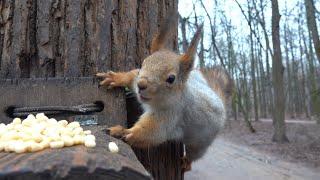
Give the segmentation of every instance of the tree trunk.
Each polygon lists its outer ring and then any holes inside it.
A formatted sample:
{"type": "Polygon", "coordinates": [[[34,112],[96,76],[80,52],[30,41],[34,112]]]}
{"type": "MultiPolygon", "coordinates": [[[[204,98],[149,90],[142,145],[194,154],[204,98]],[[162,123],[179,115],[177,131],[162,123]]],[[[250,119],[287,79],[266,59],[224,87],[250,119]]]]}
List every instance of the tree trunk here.
{"type": "Polygon", "coordinates": [[[306,86],[307,86],[306,82],[305,73],[305,69],[303,59],[303,50],[301,36],[301,30],[299,27],[299,45],[300,57],[300,61],[302,77],[301,84],[302,96],[303,100],[302,104],[306,118],[310,118],[309,112],[308,109],[308,104],[307,106],[308,100],[307,102],[308,97],[306,96],[308,96],[306,92],[307,90],[306,86]]]}
{"type": "Polygon", "coordinates": [[[288,33],[287,26],[285,23],[284,30],[284,38],[285,46],[284,44],[285,50],[285,58],[287,74],[286,78],[287,80],[287,86],[286,90],[287,94],[286,98],[287,110],[288,114],[293,114],[293,105],[292,98],[293,100],[292,91],[292,82],[291,77],[292,77],[290,68],[289,57],[288,39],[288,33]]]}
{"type": "MultiPolygon", "coordinates": [[[[253,28],[253,18],[251,13],[252,7],[250,7],[250,3],[251,2],[247,1],[248,11],[248,17],[247,21],[250,29],[250,36],[249,34],[250,42],[250,55],[251,69],[250,73],[252,81],[253,98],[254,112],[254,120],[257,121],[258,121],[259,117],[258,110],[258,100],[257,93],[256,74],[256,67],[255,62],[256,58],[254,54],[254,46],[253,35],[255,32],[253,28]]],[[[244,15],[245,17],[245,14],[244,15]]]]}
{"type": "Polygon", "coordinates": [[[237,94],[238,100],[237,100],[239,108],[240,111],[242,112],[244,119],[245,122],[250,131],[250,132],[255,133],[256,131],[253,127],[250,120],[250,103],[250,97],[248,87],[247,79],[247,75],[245,63],[247,59],[246,58],[243,54],[241,65],[242,65],[242,69],[240,69],[240,71],[243,75],[242,80],[243,81],[239,80],[239,86],[237,94]]]}
{"type": "MultiPolygon", "coordinates": [[[[315,51],[317,58],[320,64],[320,43],[318,31],[315,16],[315,9],[313,0],[305,0],[306,14],[307,23],[308,27],[310,33],[309,34],[310,37],[313,41],[315,51]]],[[[320,90],[319,88],[318,90],[314,79],[314,81],[310,82],[312,83],[312,90],[311,95],[312,103],[313,115],[314,115],[316,119],[318,124],[320,124],[320,90]]]]}
{"type": "MultiPolygon", "coordinates": [[[[0,78],[10,78],[65,77],[72,77],[93,76],[97,72],[112,70],[117,71],[125,71],[140,67],[143,59],[150,54],[149,49],[153,35],[158,31],[159,24],[170,10],[177,10],[177,0],[107,0],[0,0],[0,78]]],[[[142,161],[148,150],[138,157],[149,171],[153,173],[155,179],[183,179],[183,174],[181,170],[180,161],[182,146],[178,142],[163,146],[154,153],[149,153],[150,157],[158,157],[159,162],[142,161]]],[[[126,116],[123,90],[118,90],[117,101],[122,103],[123,112],[126,116]]],[[[175,50],[177,49],[177,26],[175,26],[175,34],[169,43],[170,47],[175,50]]],[[[120,117],[119,122],[127,121],[120,117]]]]}
{"type": "Polygon", "coordinates": [[[186,52],[188,47],[188,44],[186,36],[186,28],[187,18],[180,17],[182,16],[179,13],[179,18],[181,31],[182,39],[182,48],[183,52],[186,52]]]}
{"type": "Polygon", "coordinates": [[[316,22],[315,12],[315,8],[314,1],[312,0],[305,0],[306,14],[307,24],[308,28],[311,33],[312,39],[314,44],[315,52],[319,62],[320,64],[320,42],[319,35],[316,22]]]}
{"type": "Polygon", "coordinates": [[[288,142],[288,139],[286,135],[286,131],[284,118],[285,118],[284,114],[285,108],[285,102],[283,84],[283,78],[284,68],[282,62],[280,42],[279,28],[280,14],[279,15],[278,1],[276,0],[272,0],[272,32],[273,52],[274,52],[273,56],[272,69],[273,80],[274,96],[274,105],[273,120],[274,130],[273,141],[282,143],[284,142],[288,142]]]}

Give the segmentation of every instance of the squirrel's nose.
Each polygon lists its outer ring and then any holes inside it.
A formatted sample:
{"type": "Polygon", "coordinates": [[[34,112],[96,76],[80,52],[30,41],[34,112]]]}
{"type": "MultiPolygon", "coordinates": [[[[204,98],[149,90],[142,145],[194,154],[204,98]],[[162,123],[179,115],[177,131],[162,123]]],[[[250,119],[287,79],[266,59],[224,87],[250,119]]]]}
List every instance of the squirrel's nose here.
{"type": "Polygon", "coordinates": [[[140,79],[142,80],[139,80],[137,84],[139,91],[143,91],[143,90],[147,89],[147,81],[144,79],[140,79]]]}

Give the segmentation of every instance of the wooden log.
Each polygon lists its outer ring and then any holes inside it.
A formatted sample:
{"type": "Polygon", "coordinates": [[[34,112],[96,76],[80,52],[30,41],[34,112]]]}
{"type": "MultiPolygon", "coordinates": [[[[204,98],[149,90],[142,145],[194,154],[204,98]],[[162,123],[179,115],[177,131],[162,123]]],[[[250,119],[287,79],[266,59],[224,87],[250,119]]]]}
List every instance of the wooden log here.
{"type": "Polygon", "coordinates": [[[129,146],[121,141],[107,135],[104,130],[106,126],[88,126],[83,129],[89,129],[96,137],[97,146],[93,148],[86,148],[85,146],[81,145],[59,149],[47,149],[34,153],[25,153],[21,154],[0,152],[0,179],[8,179],[13,180],[17,179],[22,180],[37,179],[35,180],[66,179],[78,179],[76,180],[93,179],[152,179],[149,174],[140,163],[129,146]],[[119,153],[111,153],[108,149],[108,143],[111,141],[115,142],[119,148],[119,153]]]}
{"type": "MultiPolygon", "coordinates": [[[[183,144],[180,142],[167,142],[158,146],[145,149],[132,148],[140,161],[143,165],[152,175],[154,179],[158,179],[160,180],[164,179],[169,180],[180,180],[184,179],[184,173],[182,167],[182,162],[181,158],[183,157],[183,144]]],[[[141,106],[132,93],[127,93],[127,104],[128,126],[130,127],[134,125],[134,124],[142,113],[143,112],[141,106]]]]}

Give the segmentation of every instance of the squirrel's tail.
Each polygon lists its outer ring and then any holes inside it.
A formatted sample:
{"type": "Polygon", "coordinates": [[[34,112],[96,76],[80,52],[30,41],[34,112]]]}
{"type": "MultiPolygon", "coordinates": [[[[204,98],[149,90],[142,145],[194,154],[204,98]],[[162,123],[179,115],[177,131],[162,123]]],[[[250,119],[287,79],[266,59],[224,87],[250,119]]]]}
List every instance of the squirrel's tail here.
{"type": "Polygon", "coordinates": [[[223,100],[225,104],[229,104],[230,100],[234,90],[234,83],[233,81],[226,70],[223,68],[219,66],[213,66],[215,67],[201,69],[201,71],[203,75],[207,81],[209,85],[223,100]]]}

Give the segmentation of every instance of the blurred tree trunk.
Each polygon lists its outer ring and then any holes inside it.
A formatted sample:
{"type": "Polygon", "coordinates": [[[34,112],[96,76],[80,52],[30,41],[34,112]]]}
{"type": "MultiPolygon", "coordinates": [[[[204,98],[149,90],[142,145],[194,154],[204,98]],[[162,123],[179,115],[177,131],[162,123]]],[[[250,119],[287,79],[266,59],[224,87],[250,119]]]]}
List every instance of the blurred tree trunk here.
{"type": "Polygon", "coordinates": [[[251,1],[247,0],[247,15],[246,13],[240,4],[237,0],[234,1],[238,4],[238,5],[240,9],[248,24],[250,31],[249,37],[250,43],[250,55],[251,69],[250,73],[252,81],[253,98],[254,110],[254,117],[255,121],[258,121],[259,117],[258,110],[258,104],[256,79],[256,73],[255,75],[256,69],[255,63],[254,46],[253,35],[256,35],[256,33],[253,28],[253,22],[254,18],[252,14],[253,7],[251,5],[251,1]]]}
{"type": "Polygon", "coordinates": [[[294,118],[296,118],[298,114],[301,114],[301,111],[303,108],[301,104],[301,102],[300,87],[298,86],[299,80],[299,76],[298,78],[299,72],[298,63],[299,63],[296,59],[298,58],[295,53],[296,51],[294,45],[293,39],[296,38],[292,31],[293,30],[289,30],[289,46],[291,54],[292,60],[291,67],[292,65],[292,88],[293,106],[293,113],[291,116],[294,118]]]}
{"type": "Polygon", "coordinates": [[[252,81],[253,97],[254,113],[254,117],[255,121],[258,121],[259,117],[258,110],[258,102],[257,91],[256,74],[256,66],[255,64],[256,58],[254,54],[254,48],[253,35],[254,31],[252,26],[252,22],[253,18],[251,13],[251,9],[249,4],[250,4],[248,0],[248,22],[250,29],[250,43],[251,67],[251,75],[252,81]]]}
{"type": "Polygon", "coordinates": [[[268,80],[265,74],[264,68],[263,65],[262,50],[260,47],[258,53],[259,54],[258,59],[260,76],[259,80],[260,84],[260,107],[261,115],[263,118],[267,118],[267,105],[268,107],[267,100],[267,82],[268,80]]]}
{"type": "Polygon", "coordinates": [[[305,0],[306,14],[307,24],[308,28],[311,33],[312,39],[314,44],[315,52],[319,62],[320,64],[320,44],[319,35],[317,27],[316,19],[315,14],[315,8],[314,1],[312,0],[305,0]]]}
{"type": "Polygon", "coordinates": [[[179,18],[181,31],[182,39],[182,48],[183,52],[186,52],[188,47],[188,44],[186,36],[186,32],[187,18],[183,18],[179,13],[179,18]]]}
{"type": "Polygon", "coordinates": [[[299,44],[300,58],[299,56],[300,61],[302,77],[301,87],[302,93],[302,97],[303,101],[302,103],[304,110],[306,118],[310,118],[310,114],[308,108],[308,96],[306,92],[307,91],[307,87],[305,75],[305,68],[303,60],[303,55],[304,53],[302,43],[302,31],[300,25],[299,26],[299,31],[298,29],[299,39],[299,44]]]}
{"type": "Polygon", "coordinates": [[[292,101],[293,98],[292,93],[292,82],[291,77],[292,77],[290,68],[291,70],[289,59],[288,36],[287,24],[285,23],[283,31],[284,31],[284,40],[285,56],[286,68],[287,74],[286,78],[287,82],[283,82],[287,84],[286,93],[286,99],[285,99],[287,103],[285,104],[289,105],[287,107],[287,111],[290,116],[293,112],[293,107],[294,105],[292,101]]]}
{"type": "Polygon", "coordinates": [[[269,41],[269,38],[266,27],[264,11],[265,11],[265,7],[263,3],[264,1],[265,0],[260,0],[259,6],[259,10],[256,10],[260,12],[261,12],[261,16],[259,12],[257,15],[258,21],[260,24],[261,25],[265,41],[266,51],[265,49],[266,74],[266,79],[265,81],[267,98],[266,100],[267,108],[268,113],[271,114],[273,110],[273,103],[272,101],[273,97],[272,91],[270,69],[269,58],[269,54],[272,55],[272,52],[269,41]]]}
{"type": "MultiPolygon", "coordinates": [[[[224,58],[223,58],[219,49],[216,42],[216,37],[215,26],[216,25],[212,24],[216,22],[212,22],[212,19],[207,10],[202,0],[200,0],[201,5],[205,11],[206,15],[209,20],[210,27],[211,33],[211,40],[212,46],[214,50],[215,53],[216,51],[216,56],[217,54],[219,61],[220,59],[220,65],[224,67],[225,69],[225,65],[224,58]]],[[[215,3],[216,4],[217,4],[216,0],[215,3]]]]}
{"type": "Polygon", "coordinates": [[[314,100],[311,99],[313,89],[316,82],[315,80],[314,73],[314,59],[312,55],[313,54],[311,38],[310,40],[309,38],[308,45],[306,41],[308,40],[306,36],[302,33],[302,37],[304,48],[304,54],[306,54],[307,63],[307,77],[308,81],[307,82],[308,92],[309,96],[307,98],[308,102],[307,106],[311,117],[313,114],[313,105],[312,105],[314,100]]]}
{"type": "Polygon", "coordinates": [[[200,46],[199,58],[200,64],[200,68],[204,68],[205,67],[205,63],[204,50],[205,52],[204,47],[204,32],[202,31],[201,33],[200,46]]]}
{"type": "Polygon", "coordinates": [[[272,35],[273,49],[274,55],[273,53],[272,72],[273,77],[274,97],[274,108],[273,116],[274,134],[272,139],[273,141],[282,143],[284,142],[288,142],[288,139],[286,135],[285,120],[285,101],[283,80],[283,76],[284,68],[282,62],[281,51],[280,40],[279,25],[280,17],[278,5],[278,1],[276,0],[272,0],[272,35]]]}
{"type": "MultiPolygon", "coordinates": [[[[318,31],[316,22],[315,13],[314,1],[312,0],[305,0],[306,15],[307,23],[308,28],[310,33],[309,34],[310,39],[314,40],[313,41],[315,52],[319,62],[320,64],[320,43],[318,31]]],[[[312,86],[312,90],[311,94],[312,104],[313,114],[315,117],[319,125],[320,123],[320,90],[318,87],[317,89],[316,80],[315,80],[311,82],[312,86]]],[[[314,62],[310,63],[313,64],[313,63],[314,62]]],[[[314,68],[312,67],[311,67],[312,69],[314,68]]]]}
{"type": "Polygon", "coordinates": [[[242,68],[240,70],[241,75],[242,73],[242,77],[239,81],[237,95],[237,103],[239,107],[239,109],[242,113],[244,118],[244,120],[251,133],[257,132],[256,131],[253,127],[250,120],[250,105],[251,107],[250,98],[248,84],[246,67],[246,63],[245,63],[247,60],[245,55],[242,55],[241,60],[242,60],[241,64],[242,68]]]}

